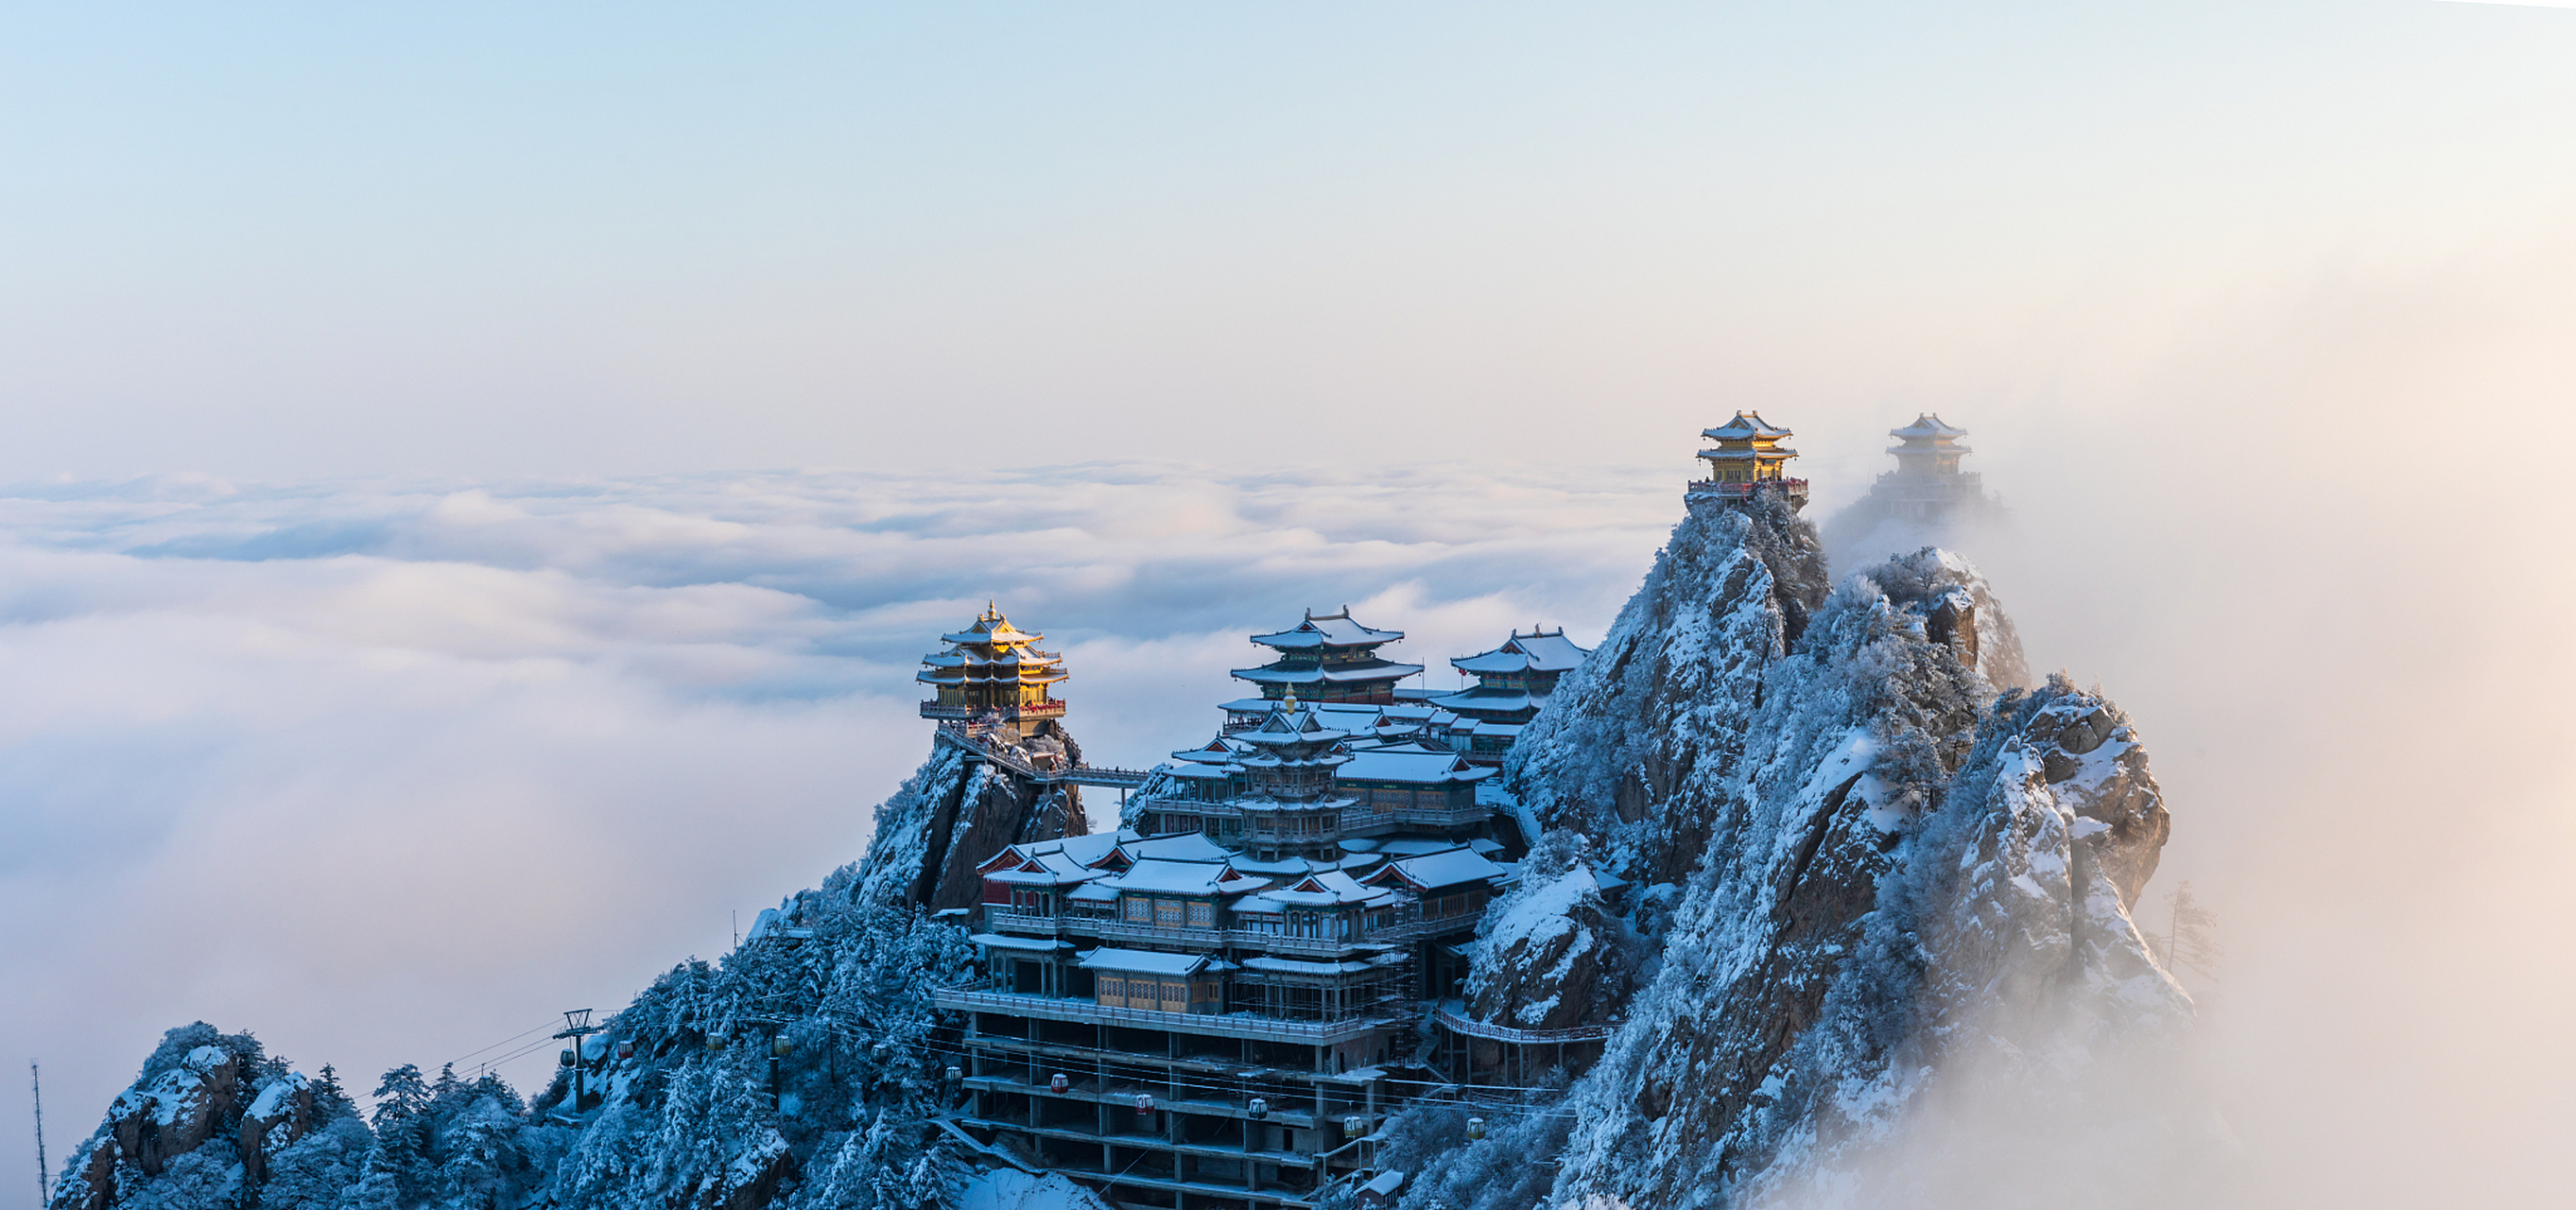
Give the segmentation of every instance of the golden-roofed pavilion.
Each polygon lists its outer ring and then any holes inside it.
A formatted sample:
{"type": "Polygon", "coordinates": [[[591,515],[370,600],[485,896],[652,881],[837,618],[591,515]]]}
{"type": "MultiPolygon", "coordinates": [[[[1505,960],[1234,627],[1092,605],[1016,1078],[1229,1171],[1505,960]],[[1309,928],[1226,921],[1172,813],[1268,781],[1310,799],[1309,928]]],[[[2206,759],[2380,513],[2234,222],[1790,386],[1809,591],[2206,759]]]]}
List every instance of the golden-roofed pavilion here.
{"type": "Polygon", "coordinates": [[[1794,435],[1790,429],[1768,423],[1756,412],[1738,411],[1728,424],[1702,431],[1702,437],[1715,443],[1715,448],[1701,450],[1697,456],[1710,462],[1711,478],[1690,484],[1689,496],[1740,504],[1763,492],[1777,493],[1798,508],[1808,499],[1808,481],[1786,476],[1786,462],[1799,454],[1780,443],[1794,435]]]}
{"type": "Polygon", "coordinates": [[[916,680],[933,687],[935,697],[919,706],[922,717],[1006,726],[1025,737],[1034,733],[1046,720],[1062,717],[1066,705],[1050,695],[1054,685],[1068,678],[1059,655],[1037,649],[1044,636],[1016,628],[991,602],[966,630],[940,636],[950,649],[924,656],[916,680]]]}

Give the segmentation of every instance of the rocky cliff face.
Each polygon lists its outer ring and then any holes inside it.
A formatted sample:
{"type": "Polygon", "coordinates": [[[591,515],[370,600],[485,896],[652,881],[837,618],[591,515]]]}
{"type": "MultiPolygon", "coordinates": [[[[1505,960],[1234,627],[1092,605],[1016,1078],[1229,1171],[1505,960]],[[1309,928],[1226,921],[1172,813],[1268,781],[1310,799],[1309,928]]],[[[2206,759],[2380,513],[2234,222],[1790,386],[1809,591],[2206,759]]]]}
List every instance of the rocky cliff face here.
{"type": "MultiPolygon", "coordinates": [[[[1812,607],[1824,572],[1809,530],[1786,513],[1757,511],[1686,519],[1594,659],[1562,686],[1506,768],[1546,835],[1523,886],[1496,906],[1472,983],[1480,1017],[1510,1023],[1621,1019],[1605,1056],[1543,1120],[1566,1139],[1545,1205],[1734,1206],[1820,1174],[1861,1168],[1938,1073],[1970,1052],[2055,1055],[2071,1070],[2092,1044],[2159,1032],[2188,1017],[2188,1000],[2151,958],[2128,914],[2153,869],[2169,824],[2134,729],[2114,705],[2057,680],[2032,692],[1996,692],[2024,674],[2019,644],[1988,587],[1963,560],[1930,549],[1866,569],[1812,607]],[[1615,930],[1547,867],[1553,861],[1632,878],[1624,922],[1644,944],[1643,983],[1632,995],[1596,996],[1583,1015],[1562,1011],[1584,972],[1561,956],[1615,930]],[[1564,900],[1557,926],[1501,925],[1564,900]]],[[[1531,1205],[1533,1185],[1508,1173],[1543,1127],[1515,1126],[1439,1162],[1406,1196],[1407,1207],[1531,1205]]]]}
{"type": "MultiPolygon", "coordinates": [[[[1076,786],[1039,784],[948,744],[936,744],[929,758],[898,792],[878,808],[870,849],[861,866],[862,895],[878,905],[914,905],[933,911],[970,906],[980,898],[981,886],[975,866],[1008,844],[1087,834],[1089,823],[1076,786]]],[[[1081,764],[1080,748],[1060,726],[1050,723],[1046,732],[1012,748],[1014,754],[1033,763],[1081,764]]]]}
{"type": "Polygon", "coordinates": [[[1523,805],[1526,828],[1582,836],[1591,859],[1613,877],[1648,886],[1677,884],[1707,849],[1723,795],[1719,789],[1737,774],[1746,732],[1762,697],[1765,671],[1788,653],[1827,594],[1828,578],[1813,530],[1776,501],[1766,498],[1753,510],[1718,509],[1690,514],[1677,526],[1653,568],[1594,654],[1565,678],[1505,761],[1504,781],[1523,805]]]}

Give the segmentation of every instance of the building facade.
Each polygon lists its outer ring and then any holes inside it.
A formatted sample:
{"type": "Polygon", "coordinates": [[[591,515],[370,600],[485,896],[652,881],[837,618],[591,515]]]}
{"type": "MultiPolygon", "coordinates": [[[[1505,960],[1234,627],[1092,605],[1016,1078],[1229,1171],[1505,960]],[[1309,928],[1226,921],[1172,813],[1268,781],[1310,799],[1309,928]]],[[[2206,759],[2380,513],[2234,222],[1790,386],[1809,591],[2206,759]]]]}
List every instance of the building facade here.
{"type": "Polygon", "coordinates": [[[1476,684],[1459,692],[1429,697],[1428,704],[1458,717],[1448,728],[1449,747],[1477,766],[1499,766],[1525,726],[1545,703],[1562,675],[1578,666],[1589,652],[1565,638],[1562,629],[1548,631],[1536,627],[1527,635],[1514,631],[1495,649],[1450,661],[1456,669],[1475,678],[1476,684]]]}
{"type": "Polygon", "coordinates": [[[1979,506],[1986,500],[1981,473],[1960,470],[1960,459],[1973,450],[1960,441],[1968,431],[1946,423],[1937,414],[1923,413],[1912,424],[1888,431],[1900,443],[1886,450],[1898,460],[1898,470],[1880,475],[1872,487],[1871,499],[1887,516],[1910,521],[1940,521],[1962,508],[1979,506]]]}
{"type": "Polygon", "coordinates": [[[1255,668],[1234,670],[1230,675],[1257,685],[1262,700],[1275,701],[1292,692],[1309,703],[1395,704],[1397,682],[1420,673],[1423,666],[1389,661],[1378,655],[1377,648],[1403,638],[1403,631],[1375,630],[1350,619],[1347,605],[1337,614],[1317,616],[1310,611],[1300,625],[1281,632],[1251,636],[1254,643],[1272,648],[1278,655],[1271,663],[1255,668]]]}
{"type": "Polygon", "coordinates": [[[1786,463],[1798,454],[1780,443],[1794,435],[1790,429],[1769,424],[1754,412],[1738,411],[1728,424],[1703,431],[1702,436],[1715,444],[1697,455],[1710,463],[1710,478],[1691,483],[1687,496],[1727,503],[1742,503],[1761,493],[1775,493],[1795,507],[1803,507],[1809,494],[1807,481],[1786,475],[1786,463]]]}
{"type": "Polygon", "coordinates": [[[1448,1053],[1435,1007],[1456,995],[1476,926],[1488,902],[1516,878],[1517,830],[1498,820],[1488,769],[1447,748],[1443,731],[1458,715],[1391,699],[1392,682],[1419,669],[1378,659],[1373,649],[1399,635],[1360,627],[1343,614],[1255,640],[1282,652],[1290,670],[1368,669],[1346,680],[1277,681],[1237,672],[1278,695],[1225,707],[1228,721],[1210,742],[1157,765],[1130,805],[1131,829],[1006,847],[980,866],[985,892],[971,936],[983,955],[980,981],[934,994],[939,1006],[964,1014],[966,1110],[957,1123],[979,1141],[1091,1185],[1116,1203],[1196,1210],[1309,1205],[1328,1181],[1371,1165],[1369,1137],[1392,1108],[1448,1081],[1413,1057],[1448,1053]],[[1377,700],[1307,701],[1306,686],[1365,688],[1377,700]],[[1289,663],[1289,654],[1336,649],[1341,662],[1289,663]]]}
{"type": "Polygon", "coordinates": [[[963,631],[940,636],[949,649],[925,656],[916,681],[929,686],[934,696],[920,704],[921,717],[1009,731],[1022,738],[1038,733],[1048,721],[1062,717],[1066,705],[1053,696],[1053,688],[1067,678],[1060,656],[1036,649],[1044,636],[1016,629],[992,604],[963,631]]]}

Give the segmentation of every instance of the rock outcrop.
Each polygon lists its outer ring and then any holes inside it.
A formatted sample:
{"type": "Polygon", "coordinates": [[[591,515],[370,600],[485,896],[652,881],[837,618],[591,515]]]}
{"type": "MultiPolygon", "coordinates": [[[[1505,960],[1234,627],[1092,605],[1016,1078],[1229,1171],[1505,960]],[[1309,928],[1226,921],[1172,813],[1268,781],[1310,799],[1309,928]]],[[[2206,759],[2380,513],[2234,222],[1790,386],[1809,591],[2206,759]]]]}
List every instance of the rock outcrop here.
{"type": "Polygon", "coordinates": [[[1524,880],[1489,912],[1482,926],[1468,984],[1467,1008],[1474,1018],[1520,1030],[1560,1030],[1603,1024],[1624,1004],[1637,965],[1638,946],[1624,920],[1608,906],[1593,870],[1578,860],[1568,864],[1554,852],[1544,849],[1524,866],[1524,880]]]}
{"type": "MultiPolygon", "coordinates": [[[[933,912],[973,905],[982,893],[975,866],[1009,844],[1085,834],[1091,829],[1076,785],[1038,783],[957,746],[942,742],[909,780],[878,808],[870,848],[861,868],[862,894],[878,904],[911,904],[933,912]]],[[[1080,748],[1058,724],[1049,723],[1046,731],[1008,749],[1015,758],[1036,766],[1081,764],[1080,748]]]]}
{"type": "Polygon", "coordinates": [[[1750,509],[1704,509],[1685,517],[1603,641],[1582,666],[1562,677],[1546,708],[1527,727],[1504,765],[1504,781],[1522,804],[1526,829],[1567,831],[1585,838],[1593,860],[1609,875],[1650,888],[1678,884],[1707,850],[1730,779],[1736,776],[1747,729],[1762,699],[1765,671],[1788,653],[1826,597],[1829,580],[1813,530],[1776,499],[1765,497],[1750,509]]]}
{"type": "MultiPolygon", "coordinates": [[[[1686,519],[1592,661],[1565,681],[1506,766],[1543,836],[1522,886],[1497,904],[1470,985],[1478,1018],[1523,1026],[1620,1019],[1603,1059],[1573,1085],[1559,1119],[1573,1123],[1544,1205],[1619,1205],[1639,1210],[1740,1205],[1818,1175],[1859,1169],[1943,1071],[1976,1055],[2050,1056],[2057,1072],[2080,1070],[2088,1046],[2156,1034],[2188,1018],[2188,1001],[2152,958],[2129,916],[2170,827],[2133,726],[2112,704],[2057,679],[2035,691],[1998,692],[2026,674],[2016,635],[1986,583],[1958,556],[1927,549],[1868,568],[1818,602],[1823,570],[1810,529],[1783,512],[1757,510],[1686,519]],[[1624,924],[1643,946],[1639,988],[1568,1011],[1567,996],[1585,982],[1584,952],[1616,933],[1594,894],[1572,893],[1595,869],[1641,881],[1623,892],[1624,924]],[[1548,864],[1554,850],[1584,854],[1589,868],[1548,864]]],[[[1527,1207],[1529,1184],[1510,1169],[1535,1136],[1517,1127],[1444,1159],[1406,1194],[1405,1206],[1527,1207]]]]}
{"type": "Polygon", "coordinates": [[[225,1035],[202,1022],[169,1031],[134,1083],[114,1099],[102,1124],[73,1154],[50,1204],[57,1210],[106,1210],[120,1203],[120,1193],[183,1170],[198,1183],[211,1173],[218,1182],[255,1193],[267,1180],[271,1160],[304,1137],[317,1122],[313,1083],[280,1060],[270,1059],[251,1035],[225,1035]]]}

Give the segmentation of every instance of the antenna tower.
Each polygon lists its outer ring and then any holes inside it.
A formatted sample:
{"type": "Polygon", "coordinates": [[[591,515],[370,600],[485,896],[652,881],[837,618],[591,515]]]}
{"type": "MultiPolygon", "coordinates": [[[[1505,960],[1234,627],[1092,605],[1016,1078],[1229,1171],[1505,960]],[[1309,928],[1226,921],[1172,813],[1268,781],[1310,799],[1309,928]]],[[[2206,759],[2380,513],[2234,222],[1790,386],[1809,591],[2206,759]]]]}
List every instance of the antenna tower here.
{"type": "Polygon", "coordinates": [[[41,1081],[37,1060],[30,1059],[31,1081],[34,1103],[36,1149],[39,1162],[40,1193],[38,1207],[45,1206],[50,1200],[50,1175],[42,1129],[41,1081]]]}

